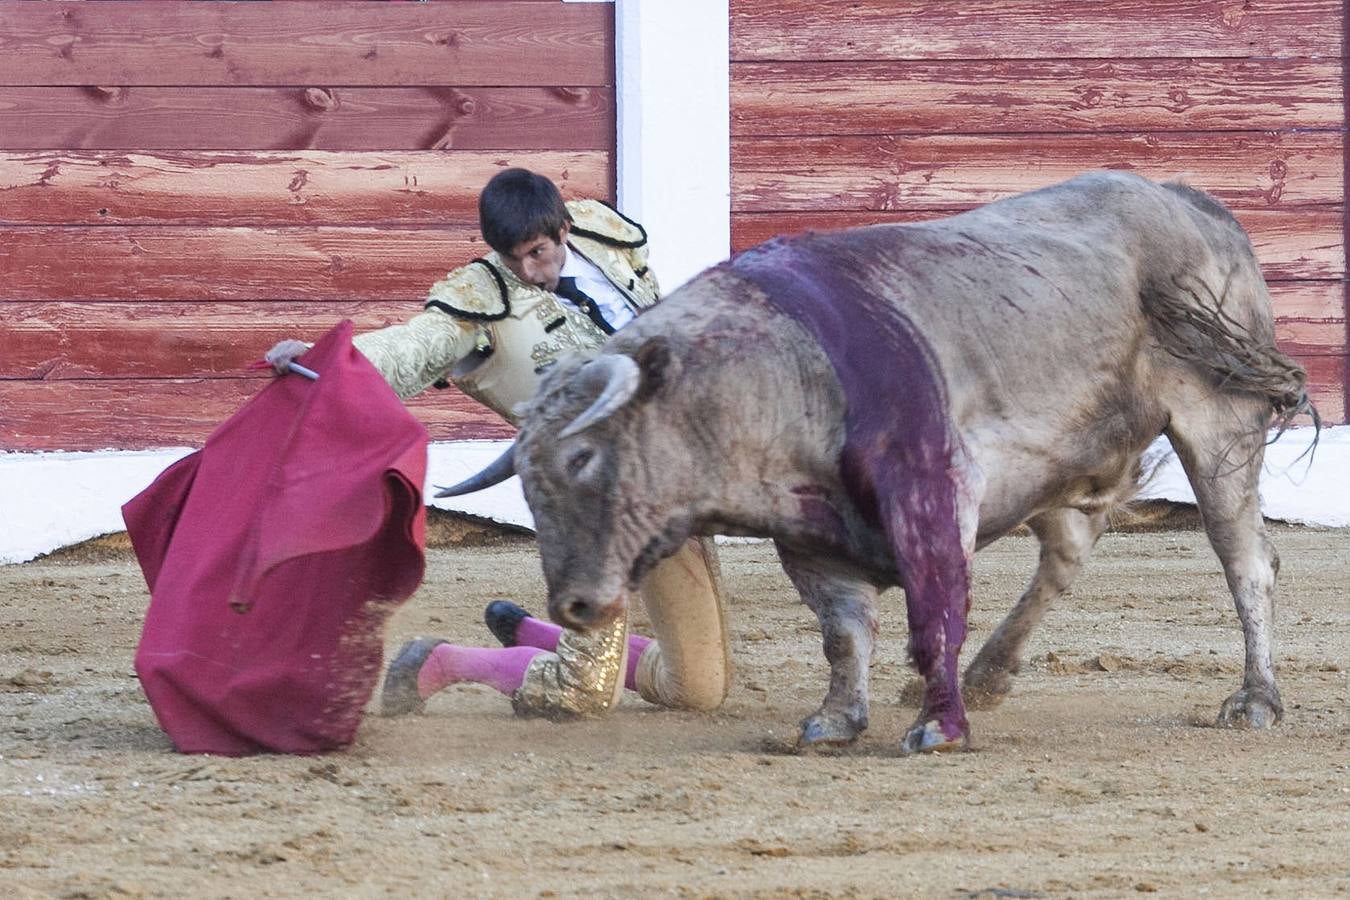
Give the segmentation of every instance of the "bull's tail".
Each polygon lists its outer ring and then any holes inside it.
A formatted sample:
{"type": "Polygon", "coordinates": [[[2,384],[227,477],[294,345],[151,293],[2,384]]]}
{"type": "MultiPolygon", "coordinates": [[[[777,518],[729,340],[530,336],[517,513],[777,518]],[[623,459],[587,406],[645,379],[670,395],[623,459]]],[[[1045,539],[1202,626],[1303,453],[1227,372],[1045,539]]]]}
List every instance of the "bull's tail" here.
{"type": "Polygon", "coordinates": [[[1258,335],[1224,309],[1232,275],[1218,294],[1200,278],[1172,279],[1170,286],[1160,286],[1143,292],[1143,307],[1158,341],[1168,353],[1212,375],[1220,389],[1263,397],[1272,406],[1271,426],[1277,428],[1276,438],[1284,432],[1298,415],[1307,414],[1315,427],[1314,446],[1321,427],[1320,417],[1307,392],[1307,374],[1303,367],[1279,350],[1271,337],[1258,335]]]}

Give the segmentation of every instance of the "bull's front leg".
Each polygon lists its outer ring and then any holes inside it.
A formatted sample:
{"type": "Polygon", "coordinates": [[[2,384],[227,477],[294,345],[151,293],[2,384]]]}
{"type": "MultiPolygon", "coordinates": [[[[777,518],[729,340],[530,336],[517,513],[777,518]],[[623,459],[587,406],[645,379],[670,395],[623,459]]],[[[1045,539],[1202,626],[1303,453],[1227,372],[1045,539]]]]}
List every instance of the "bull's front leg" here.
{"type": "Polygon", "coordinates": [[[958,658],[966,636],[971,593],[971,567],[977,528],[981,477],[973,468],[952,466],[947,472],[919,478],[900,473],[886,502],[887,528],[905,592],[910,633],[909,652],[913,663],[924,683],[924,696],[919,716],[901,742],[902,753],[933,752],[962,748],[969,744],[969,728],[959,684],[958,658]]]}
{"type": "Polygon", "coordinates": [[[966,616],[969,600],[969,558],[965,556],[906,579],[906,600],[910,626],[909,652],[913,663],[924,683],[924,696],[919,716],[903,738],[900,748],[905,754],[961,748],[968,743],[969,726],[958,682],[958,658],[966,633],[966,616]]]}
{"type": "Polygon", "coordinates": [[[785,570],[807,606],[815,612],[821,627],[823,647],[831,672],[828,692],[819,710],[802,720],[798,743],[803,747],[851,744],[868,726],[869,706],[869,667],[877,628],[876,601],[877,592],[874,586],[851,575],[822,565],[819,559],[793,553],[778,544],[778,551],[785,570]]]}

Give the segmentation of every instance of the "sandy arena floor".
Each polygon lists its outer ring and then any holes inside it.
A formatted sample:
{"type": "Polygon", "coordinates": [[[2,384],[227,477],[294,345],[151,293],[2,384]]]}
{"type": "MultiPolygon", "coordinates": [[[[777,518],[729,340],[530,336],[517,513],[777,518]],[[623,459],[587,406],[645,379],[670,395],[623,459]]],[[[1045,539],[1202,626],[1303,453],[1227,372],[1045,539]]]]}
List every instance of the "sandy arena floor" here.
{"type": "MultiPolygon", "coordinates": [[[[503,697],[474,686],[435,697],[423,717],[395,720],[369,717],[351,751],[324,757],[233,759],[176,755],[156,725],[130,667],[147,596],[131,557],[95,547],[0,571],[0,895],[7,897],[283,897],[356,896],[1035,897],[1164,895],[1319,897],[1350,895],[1350,531],[1274,528],[1283,561],[1276,647],[1287,720],[1271,733],[1230,732],[1209,727],[1222,699],[1240,682],[1241,634],[1216,561],[1198,530],[1106,535],[1080,583],[1039,632],[1014,694],[998,711],[972,714],[973,752],[901,759],[895,747],[916,712],[898,701],[905,682],[903,602],[896,592],[883,596],[883,633],[874,668],[873,727],[853,749],[837,755],[794,755],[795,724],[824,696],[826,669],[813,619],[796,601],[767,544],[722,547],[737,674],[725,708],[706,716],[658,710],[631,696],[609,721],[561,725],[514,719],[503,697]]],[[[484,644],[481,608],[499,595],[538,605],[544,590],[531,542],[432,550],[427,583],[390,623],[388,648],[417,633],[484,644]]],[[[970,655],[1023,588],[1036,559],[1033,540],[1014,536],[979,554],[970,655]]]]}

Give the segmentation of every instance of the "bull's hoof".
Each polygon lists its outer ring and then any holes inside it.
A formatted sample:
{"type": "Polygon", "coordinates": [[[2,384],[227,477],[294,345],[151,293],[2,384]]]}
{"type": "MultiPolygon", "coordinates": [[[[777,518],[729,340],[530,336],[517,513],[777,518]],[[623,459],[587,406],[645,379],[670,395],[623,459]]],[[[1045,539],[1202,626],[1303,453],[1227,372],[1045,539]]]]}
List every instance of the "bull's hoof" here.
{"type": "Polygon", "coordinates": [[[962,697],[967,709],[990,710],[998,707],[1012,690],[1013,676],[1017,668],[993,664],[986,664],[979,657],[967,668],[962,683],[962,697]]]}
{"type": "Polygon", "coordinates": [[[992,710],[1001,705],[1011,691],[1012,685],[1011,673],[1005,671],[984,675],[973,680],[968,672],[962,687],[963,701],[967,709],[982,710],[992,710]]]}
{"type": "Polygon", "coordinates": [[[965,685],[962,689],[962,695],[964,704],[968,710],[987,711],[996,709],[1001,705],[1010,692],[1010,686],[999,690],[992,690],[979,686],[965,685]]]}
{"type": "Polygon", "coordinates": [[[938,753],[966,749],[968,745],[968,735],[961,733],[953,736],[945,733],[939,721],[934,719],[914,724],[906,734],[899,747],[905,756],[920,753],[938,753]]]}
{"type": "Polygon", "coordinates": [[[1283,708],[1277,690],[1273,687],[1243,688],[1225,700],[1218,715],[1217,724],[1221,727],[1263,729],[1272,727],[1280,721],[1283,715],[1283,708]]]}
{"type": "Polygon", "coordinates": [[[823,710],[813,714],[802,721],[797,744],[799,748],[828,747],[844,746],[853,743],[869,725],[866,718],[856,718],[843,713],[830,713],[823,710]]]}

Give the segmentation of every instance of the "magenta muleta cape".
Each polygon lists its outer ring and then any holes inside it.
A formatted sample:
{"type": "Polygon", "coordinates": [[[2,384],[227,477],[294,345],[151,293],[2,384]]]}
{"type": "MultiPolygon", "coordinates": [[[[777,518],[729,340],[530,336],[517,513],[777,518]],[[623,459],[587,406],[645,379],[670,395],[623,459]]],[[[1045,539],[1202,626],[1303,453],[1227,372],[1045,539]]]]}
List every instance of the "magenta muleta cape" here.
{"type": "Polygon", "coordinates": [[[300,362],[321,375],[315,382],[293,373],[274,380],[209,437],[203,449],[175,463],[122,508],[125,524],[152,595],[134,665],[160,725],[180,752],[238,755],[262,752],[312,753],[340,748],[352,740],[381,670],[384,620],[416,588],[424,572],[425,516],[420,489],[425,477],[427,435],[374,367],[352,346],[350,321],[331,329],[300,362]]]}

